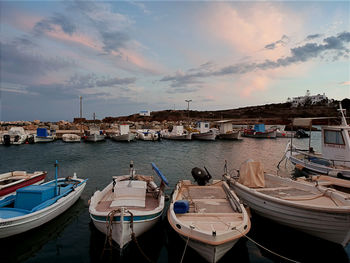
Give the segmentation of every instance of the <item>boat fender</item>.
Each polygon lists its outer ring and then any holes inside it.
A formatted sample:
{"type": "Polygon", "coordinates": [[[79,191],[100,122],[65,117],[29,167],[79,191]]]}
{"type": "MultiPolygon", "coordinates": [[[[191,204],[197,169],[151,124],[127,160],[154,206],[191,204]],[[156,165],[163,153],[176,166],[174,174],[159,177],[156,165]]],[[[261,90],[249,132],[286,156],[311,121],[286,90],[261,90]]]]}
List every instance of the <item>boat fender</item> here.
{"type": "Polygon", "coordinates": [[[177,200],[174,204],[174,212],[177,214],[184,214],[188,212],[189,210],[189,202],[186,200],[177,200]]]}

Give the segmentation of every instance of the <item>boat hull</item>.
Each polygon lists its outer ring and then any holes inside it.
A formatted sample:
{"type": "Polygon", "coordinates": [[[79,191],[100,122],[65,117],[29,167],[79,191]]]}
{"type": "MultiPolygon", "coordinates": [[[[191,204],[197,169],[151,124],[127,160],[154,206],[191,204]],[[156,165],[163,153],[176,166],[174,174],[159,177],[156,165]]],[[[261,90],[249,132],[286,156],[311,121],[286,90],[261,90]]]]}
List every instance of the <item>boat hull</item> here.
{"type": "Polygon", "coordinates": [[[216,133],[212,132],[208,132],[204,133],[200,133],[192,134],[192,139],[197,140],[201,140],[214,141],[216,138],[216,133]]]}
{"type": "Polygon", "coordinates": [[[229,133],[225,133],[219,134],[219,139],[232,140],[236,140],[240,139],[240,132],[233,132],[229,133]]]}
{"type": "Polygon", "coordinates": [[[310,161],[306,158],[300,159],[302,158],[297,158],[295,155],[290,153],[290,151],[286,150],[286,158],[290,160],[294,165],[300,165],[310,171],[314,173],[319,173],[332,176],[343,177],[350,179],[350,168],[344,169],[338,169],[328,166],[317,163],[310,161]]]}
{"type": "Polygon", "coordinates": [[[47,174],[45,173],[44,173],[34,177],[33,177],[30,179],[22,181],[17,184],[6,187],[0,190],[0,198],[1,198],[6,195],[13,193],[18,189],[20,188],[34,184],[37,184],[44,181],[47,174]]]}
{"type": "Polygon", "coordinates": [[[136,136],[136,135],[132,133],[127,133],[129,134],[117,135],[112,135],[111,138],[112,140],[117,141],[125,141],[129,142],[135,140],[136,136]]]}
{"type": "Polygon", "coordinates": [[[170,134],[168,135],[166,135],[162,136],[166,139],[173,140],[191,140],[192,138],[192,134],[175,135],[170,134]]]}
{"type": "Polygon", "coordinates": [[[105,137],[104,135],[96,134],[91,134],[93,135],[89,135],[85,137],[85,141],[90,142],[96,142],[105,141],[105,137]]]}
{"type": "Polygon", "coordinates": [[[54,141],[54,137],[52,136],[43,137],[39,136],[35,136],[34,138],[34,142],[37,143],[45,143],[54,141]]]}
{"type": "MultiPolygon", "coordinates": [[[[132,240],[131,237],[132,232],[130,225],[130,218],[129,214],[125,214],[124,218],[121,220],[120,214],[116,215],[113,220],[112,234],[112,238],[120,247],[122,249],[132,240]]],[[[147,216],[139,216],[135,215],[133,219],[133,230],[136,237],[141,235],[153,227],[159,220],[163,211],[161,211],[147,216]]],[[[98,230],[108,236],[106,225],[108,221],[107,216],[98,216],[93,214],[89,214],[95,226],[98,230]]]]}
{"type": "Polygon", "coordinates": [[[262,132],[254,132],[246,131],[241,135],[245,137],[260,138],[264,138],[273,139],[277,137],[276,131],[262,132]]]}
{"type": "MultiPolygon", "coordinates": [[[[30,230],[38,227],[48,222],[67,210],[70,207],[78,200],[81,194],[85,187],[86,183],[85,181],[83,184],[75,188],[75,190],[71,192],[66,196],[61,198],[54,204],[41,210],[25,215],[16,217],[9,219],[0,219],[0,238],[4,238],[23,233],[30,230]]],[[[82,179],[79,180],[83,181],[82,179]]]]}
{"type": "Polygon", "coordinates": [[[346,246],[350,238],[350,213],[331,212],[323,209],[309,209],[294,205],[287,202],[278,202],[269,197],[258,195],[255,190],[250,190],[246,187],[238,183],[230,183],[231,186],[246,206],[247,205],[256,213],[261,216],[269,219],[278,223],[326,240],[346,246]]]}

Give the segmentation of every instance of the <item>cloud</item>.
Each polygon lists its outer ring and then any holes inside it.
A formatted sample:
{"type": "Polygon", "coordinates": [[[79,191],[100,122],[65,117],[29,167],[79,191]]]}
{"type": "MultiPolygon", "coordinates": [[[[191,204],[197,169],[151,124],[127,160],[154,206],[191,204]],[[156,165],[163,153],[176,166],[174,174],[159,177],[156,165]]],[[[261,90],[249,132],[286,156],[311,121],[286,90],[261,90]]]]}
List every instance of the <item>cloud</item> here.
{"type": "Polygon", "coordinates": [[[52,17],[43,19],[35,24],[34,28],[34,32],[39,35],[45,32],[55,31],[55,29],[54,25],[56,25],[60,27],[65,33],[71,35],[76,32],[76,27],[72,21],[67,16],[57,13],[55,13],[52,17]]]}
{"type": "Polygon", "coordinates": [[[322,37],[322,34],[310,34],[312,35],[308,35],[305,40],[308,41],[322,37]]]}
{"type": "Polygon", "coordinates": [[[126,47],[127,43],[130,39],[128,35],[126,33],[122,32],[114,31],[116,32],[101,31],[100,33],[102,37],[102,41],[104,45],[103,47],[103,51],[104,50],[108,53],[112,51],[119,51],[120,48],[126,47]]]}
{"type": "Polygon", "coordinates": [[[265,49],[273,50],[274,49],[280,46],[285,46],[289,41],[289,40],[288,36],[284,35],[283,35],[281,39],[272,43],[265,45],[265,49]]]}
{"type": "Polygon", "coordinates": [[[2,72],[6,74],[10,74],[31,76],[35,75],[36,76],[44,75],[52,71],[58,71],[62,69],[71,67],[76,64],[72,60],[65,59],[58,57],[45,57],[38,52],[34,52],[30,50],[25,50],[20,46],[23,44],[23,40],[21,43],[15,41],[10,44],[0,42],[1,58],[2,68],[2,72]]]}
{"type": "Polygon", "coordinates": [[[160,81],[165,82],[170,82],[170,87],[182,87],[193,84],[201,83],[200,78],[207,78],[207,77],[243,74],[259,70],[267,70],[290,66],[297,63],[306,62],[314,58],[323,56],[327,52],[335,52],[339,59],[341,54],[345,54],[350,52],[344,45],[350,42],[350,32],[344,32],[334,36],[324,38],[322,44],[313,43],[309,43],[290,49],[291,56],[281,57],[275,60],[266,59],[262,62],[242,63],[231,65],[215,70],[204,70],[200,67],[196,70],[192,69],[186,72],[178,71],[176,74],[163,77],[160,81]]]}

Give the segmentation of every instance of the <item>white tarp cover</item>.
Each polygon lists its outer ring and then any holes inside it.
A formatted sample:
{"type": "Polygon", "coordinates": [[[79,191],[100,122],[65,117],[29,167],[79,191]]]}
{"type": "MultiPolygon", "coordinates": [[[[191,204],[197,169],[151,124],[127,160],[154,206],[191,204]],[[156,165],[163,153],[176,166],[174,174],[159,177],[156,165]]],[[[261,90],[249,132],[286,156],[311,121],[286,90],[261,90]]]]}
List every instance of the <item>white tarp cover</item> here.
{"type": "Polygon", "coordinates": [[[146,189],[147,185],[145,181],[118,181],[115,187],[114,198],[110,206],[113,207],[129,206],[138,207],[145,207],[146,195],[146,189]]]}
{"type": "Polygon", "coordinates": [[[263,166],[261,162],[254,161],[252,160],[248,160],[241,165],[240,170],[240,174],[238,182],[248,187],[256,188],[263,187],[265,186],[264,175],[264,170],[263,166]]]}

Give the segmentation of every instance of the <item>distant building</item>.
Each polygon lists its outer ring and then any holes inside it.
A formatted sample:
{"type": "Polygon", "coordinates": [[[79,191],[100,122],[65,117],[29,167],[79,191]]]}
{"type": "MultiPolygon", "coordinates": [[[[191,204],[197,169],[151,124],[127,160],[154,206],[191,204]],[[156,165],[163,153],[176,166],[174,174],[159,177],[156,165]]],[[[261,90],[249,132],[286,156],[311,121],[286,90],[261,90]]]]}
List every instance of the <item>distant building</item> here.
{"type": "Polygon", "coordinates": [[[324,92],[323,95],[319,94],[315,95],[310,95],[310,91],[308,89],[305,96],[293,97],[292,99],[290,98],[287,99],[287,102],[291,103],[293,108],[294,107],[303,106],[308,103],[312,105],[322,102],[328,103],[329,100],[328,99],[324,92]]]}
{"type": "Polygon", "coordinates": [[[150,111],[148,110],[143,110],[139,112],[139,115],[142,116],[150,116],[150,111]]]}

